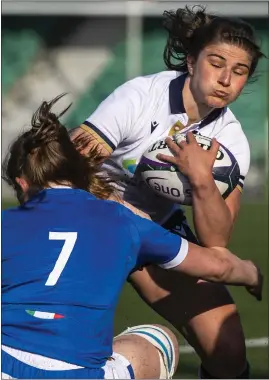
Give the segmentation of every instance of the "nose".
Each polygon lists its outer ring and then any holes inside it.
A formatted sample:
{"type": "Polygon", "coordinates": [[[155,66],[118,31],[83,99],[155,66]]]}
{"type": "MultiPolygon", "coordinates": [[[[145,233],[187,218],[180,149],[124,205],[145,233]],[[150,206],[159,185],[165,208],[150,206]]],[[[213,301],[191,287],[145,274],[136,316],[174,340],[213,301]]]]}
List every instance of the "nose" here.
{"type": "Polygon", "coordinates": [[[230,70],[225,69],[225,70],[222,71],[218,79],[218,83],[224,87],[229,87],[231,83],[231,74],[230,70]]]}

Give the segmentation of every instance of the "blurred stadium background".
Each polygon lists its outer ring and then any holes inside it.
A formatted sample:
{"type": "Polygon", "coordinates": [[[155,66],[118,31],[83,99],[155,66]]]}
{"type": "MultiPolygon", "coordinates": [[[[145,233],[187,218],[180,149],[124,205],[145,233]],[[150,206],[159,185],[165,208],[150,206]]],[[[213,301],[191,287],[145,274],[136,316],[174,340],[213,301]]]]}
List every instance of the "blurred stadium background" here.
{"type": "MultiPolygon", "coordinates": [[[[4,156],[10,142],[29,123],[31,115],[44,99],[49,99],[63,92],[69,93],[65,102],[74,102],[65,120],[68,127],[78,126],[114,88],[130,78],[163,70],[162,54],[166,38],[162,25],[161,16],[164,10],[176,9],[186,3],[175,1],[139,0],[127,1],[46,1],[36,0],[35,2],[15,1],[2,1],[2,157],[4,156]]],[[[251,168],[246,182],[241,213],[230,246],[239,256],[254,259],[263,269],[266,275],[264,301],[259,304],[250,298],[243,289],[231,289],[240,310],[246,335],[249,359],[253,369],[252,378],[269,378],[268,359],[268,285],[267,278],[268,258],[268,209],[267,205],[268,145],[268,60],[264,59],[259,66],[255,83],[248,84],[241,97],[231,107],[241,122],[250,142],[252,158],[251,168]]],[[[242,17],[251,23],[258,32],[264,53],[268,56],[268,6],[266,2],[230,2],[187,3],[191,5],[200,4],[206,5],[208,11],[218,14],[242,17]]],[[[163,321],[142,302],[127,284],[120,302],[115,323],[115,333],[130,325],[163,321]]],[[[182,347],[182,354],[176,378],[197,378],[198,358],[179,336],[182,347]]],[[[6,207],[14,203],[13,195],[3,183],[2,190],[2,206],[6,207]]]]}

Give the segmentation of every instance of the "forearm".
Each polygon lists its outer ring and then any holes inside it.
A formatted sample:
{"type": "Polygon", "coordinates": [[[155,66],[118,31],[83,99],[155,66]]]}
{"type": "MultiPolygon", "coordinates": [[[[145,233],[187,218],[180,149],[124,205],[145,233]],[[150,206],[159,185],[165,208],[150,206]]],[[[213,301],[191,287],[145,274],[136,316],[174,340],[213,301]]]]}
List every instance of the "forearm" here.
{"type": "Polygon", "coordinates": [[[250,261],[242,260],[225,248],[218,247],[210,248],[205,248],[189,243],[189,251],[183,262],[178,266],[179,270],[189,275],[203,279],[207,281],[216,282],[232,285],[238,285],[251,286],[256,282],[257,272],[254,266],[250,261]]]}
{"type": "Polygon", "coordinates": [[[216,186],[212,176],[204,178],[202,183],[198,182],[193,183],[192,197],[193,199],[193,205],[192,209],[194,225],[197,236],[201,245],[209,247],[216,246],[225,247],[229,240],[233,226],[233,220],[229,209],[216,186]]]}
{"type": "MultiPolygon", "coordinates": [[[[250,261],[244,260],[241,259],[226,249],[213,248],[213,250],[217,251],[217,255],[219,255],[219,259],[223,264],[223,270],[220,276],[215,277],[213,276],[211,280],[231,285],[238,285],[251,286],[255,283],[256,277],[256,272],[253,265],[250,261]]],[[[210,281],[210,276],[206,279],[210,281]]]]}

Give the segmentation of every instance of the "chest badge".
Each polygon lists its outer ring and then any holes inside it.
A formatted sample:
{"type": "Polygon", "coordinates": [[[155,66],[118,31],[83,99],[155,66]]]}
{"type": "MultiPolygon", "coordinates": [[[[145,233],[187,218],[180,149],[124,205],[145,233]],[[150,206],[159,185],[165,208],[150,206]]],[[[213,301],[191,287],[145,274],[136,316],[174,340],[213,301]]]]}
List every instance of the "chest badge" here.
{"type": "Polygon", "coordinates": [[[170,128],[169,135],[169,136],[173,136],[175,133],[179,132],[185,128],[185,126],[179,121],[178,121],[170,128]]]}

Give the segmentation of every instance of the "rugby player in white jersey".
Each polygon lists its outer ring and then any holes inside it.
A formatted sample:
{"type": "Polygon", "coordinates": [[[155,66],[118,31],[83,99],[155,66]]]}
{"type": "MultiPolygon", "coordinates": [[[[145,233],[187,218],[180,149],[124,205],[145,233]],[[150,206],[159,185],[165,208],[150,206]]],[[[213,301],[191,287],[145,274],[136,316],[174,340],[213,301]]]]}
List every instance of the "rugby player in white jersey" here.
{"type": "MultiPolygon", "coordinates": [[[[227,246],[239,211],[241,194],[250,162],[249,144],[240,124],[236,117],[227,106],[238,98],[242,90],[255,71],[259,60],[263,55],[256,42],[255,34],[250,25],[240,20],[232,20],[207,14],[201,9],[183,9],[164,13],[165,27],[169,35],[163,58],[169,71],[133,79],[122,85],[103,101],[81,126],[73,130],[72,135],[90,134],[102,154],[105,158],[105,168],[121,177],[121,198],[146,213],[155,221],[171,231],[186,237],[190,241],[197,241],[204,246],[227,246]],[[197,239],[191,231],[179,206],[156,195],[142,183],[134,173],[141,156],[148,146],[164,136],[170,136],[177,132],[188,133],[189,143],[183,143],[180,148],[170,140],[166,141],[176,157],[165,159],[176,164],[188,177],[193,189],[193,217],[197,239]],[[217,189],[212,176],[212,169],[218,142],[226,146],[237,159],[240,169],[240,181],[236,189],[224,200],[217,189]],[[195,132],[214,139],[210,151],[201,150],[189,132],[195,132]]],[[[199,373],[200,378],[249,378],[249,366],[247,361],[244,335],[237,309],[227,289],[223,286],[168,273],[154,266],[149,266],[130,275],[130,282],[147,303],[180,331],[195,349],[202,362],[199,373]]]]}

